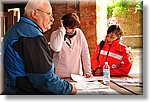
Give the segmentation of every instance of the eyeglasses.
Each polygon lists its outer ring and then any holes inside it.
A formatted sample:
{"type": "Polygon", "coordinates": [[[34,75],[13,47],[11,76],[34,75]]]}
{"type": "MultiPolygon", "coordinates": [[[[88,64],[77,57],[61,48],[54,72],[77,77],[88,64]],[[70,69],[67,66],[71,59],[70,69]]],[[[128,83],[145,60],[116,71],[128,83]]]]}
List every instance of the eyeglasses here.
{"type": "Polygon", "coordinates": [[[47,14],[47,15],[52,16],[54,16],[50,13],[39,9],[35,9],[37,10],[47,14]]]}

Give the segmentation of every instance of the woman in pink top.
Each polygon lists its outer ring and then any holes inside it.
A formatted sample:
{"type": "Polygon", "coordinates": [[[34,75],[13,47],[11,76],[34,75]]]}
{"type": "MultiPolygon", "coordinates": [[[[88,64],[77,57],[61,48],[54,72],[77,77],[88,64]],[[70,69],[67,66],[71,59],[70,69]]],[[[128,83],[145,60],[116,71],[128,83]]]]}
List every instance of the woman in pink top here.
{"type": "Polygon", "coordinates": [[[82,31],[78,28],[80,23],[79,18],[75,13],[67,13],[62,17],[60,21],[61,25],[56,31],[52,32],[50,40],[50,46],[51,48],[54,52],[53,59],[55,67],[55,72],[58,76],[62,78],[65,77],[71,77],[71,74],[85,75],[87,77],[92,77],[91,68],[90,56],[87,42],[85,37],[82,31]]]}

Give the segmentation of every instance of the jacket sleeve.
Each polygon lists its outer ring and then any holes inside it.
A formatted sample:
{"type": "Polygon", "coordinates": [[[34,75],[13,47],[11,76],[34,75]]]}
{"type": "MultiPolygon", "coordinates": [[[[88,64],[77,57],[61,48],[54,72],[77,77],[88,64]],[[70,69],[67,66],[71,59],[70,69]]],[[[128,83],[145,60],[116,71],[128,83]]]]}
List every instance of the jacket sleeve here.
{"type": "Polygon", "coordinates": [[[95,49],[94,54],[93,54],[91,62],[92,68],[94,71],[99,65],[99,60],[98,62],[97,58],[100,48],[98,44],[95,49]]]}
{"type": "Polygon", "coordinates": [[[64,38],[64,34],[65,36],[66,31],[64,27],[60,27],[60,28],[53,32],[52,33],[50,39],[50,46],[53,51],[57,52],[61,51],[63,44],[64,38]]]}
{"type": "Polygon", "coordinates": [[[91,68],[90,54],[89,51],[87,42],[85,37],[82,31],[80,29],[81,36],[82,46],[81,44],[82,47],[81,54],[82,66],[84,70],[84,74],[88,73],[92,73],[91,68]]]}
{"type": "Polygon", "coordinates": [[[43,74],[39,74],[29,73],[27,74],[30,80],[30,81],[34,87],[40,91],[45,94],[49,94],[64,95],[69,95],[71,93],[72,87],[72,86],[68,81],[60,79],[54,72],[54,67],[52,67],[47,73],[43,74]]]}
{"type": "Polygon", "coordinates": [[[24,62],[25,70],[27,74],[27,76],[30,82],[32,83],[33,87],[42,92],[45,94],[70,94],[72,90],[72,85],[67,81],[61,79],[55,75],[54,70],[54,66],[52,62],[52,56],[49,48],[47,43],[44,38],[45,37],[39,36],[38,37],[30,38],[20,38],[19,43],[16,43],[15,45],[15,49],[18,49],[19,54],[23,60],[24,62]]]}
{"type": "Polygon", "coordinates": [[[132,66],[133,61],[133,57],[131,52],[127,52],[124,56],[121,63],[119,68],[112,69],[110,72],[112,76],[119,76],[126,75],[124,76],[128,75],[129,72],[132,66]]]}

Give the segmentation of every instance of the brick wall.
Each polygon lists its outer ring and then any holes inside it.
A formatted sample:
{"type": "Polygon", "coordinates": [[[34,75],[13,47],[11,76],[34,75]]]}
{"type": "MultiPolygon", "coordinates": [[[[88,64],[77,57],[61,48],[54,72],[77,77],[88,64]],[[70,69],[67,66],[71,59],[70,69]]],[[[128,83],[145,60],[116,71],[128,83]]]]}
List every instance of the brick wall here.
{"type": "Polygon", "coordinates": [[[45,33],[45,36],[48,41],[50,40],[50,38],[51,32],[55,30],[59,27],[60,23],[59,21],[63,14],[64,16],[64,14],[69,12],[73,12],[77,13],[77,14],[80,18],[81,26],[80,26],[83,32],[84,33],[87,40],[90,52],[91,54],[95,48],[96,43],[97,44],[96,27],[96,4],[95,0],[85,0],[87,1],[80,0],[82,1],[78,0],[72,0],[72,2],[69,2],[69,0],[63,0],[63,4],[62,2],[51,2],[51,3],[53,10],[54,20],[55,18],[54,24],[53,24],[51,29],[45,33]]]}
{"type": "Polygon", "coordinates": [[[95,2],[91,0],[86,0],[86,2],[80,2],[80,16],[81,24],[81,28],[84,33],[87,40],[90,52],[91,57],[93,53],[94,52],[95,46],[97,43],[97,38],[96,33],[97,35],[96,30],[96,2],[95,2]]]}
{"type": "Polygon", "coordinates": [[[79,10],[79,4],[78,0],[72,0],[71,2],[68,0],[63,0],[63,2],[61,2],[58,0],[60,2],[57,2],[57,0],[50,0],[51,2],[51,4],[53,11],[54,22],[51,29],[45,33],[45,36],[48,41],[50,40],[50,36],[52,32],[53,31],[57,29],[58,29],[59,25],[60,27],[60,22],[59,22],[62,16],[67,13],[72,12],[77,13],[78,15],[79,16],[80,16],[79,13],[78,14],[79,10]]]}
{"type": "MultiPolygon", "coordinates": [[[[45,35],[48,41],[49,41],[50,35],[52,31],[56,30],[59,26],[59,21],[63,14],[70,12],[74,12],[77,13],[80,18],[81,24],[81,28],[84,33],[87,40],[90,52],[90,55],[93,55],[94,50],[97,43],[99,43],[101,38],[106,35],[105,33],[107,29],[106,24],[107,17],[106,12],[107,12],[106,9],[105,0],[72,0],[70,3],[69,0],[63,0],[63,2],[56,2],[53,0],[52,1],[54,2],[51,2],[53,10],[54,19],[55,19],[53,26],[52,24],[52,29],[48,30],[45,35]]],[[[142,29],[143,25],[142,19],[142,11],[139,11],[135,13],[133,10],[131,10],[128,15],[124,14],[121,15],[116,17],[123,30],[124,34],[124,43],[128,46],[132,47],[133,48],[138,47],[142,47],[143,43],[142,42],[143,36],[142,38],[143,33],[142,29]]]]}

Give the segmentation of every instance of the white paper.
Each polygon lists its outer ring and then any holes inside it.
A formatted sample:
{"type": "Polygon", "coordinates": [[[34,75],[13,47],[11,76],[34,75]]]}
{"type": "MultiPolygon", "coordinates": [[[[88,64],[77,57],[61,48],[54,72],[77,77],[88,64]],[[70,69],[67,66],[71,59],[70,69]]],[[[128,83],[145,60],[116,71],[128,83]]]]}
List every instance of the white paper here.
{"type": "Polygon", "coordinates": [[[91,78],[87,78],[84,76],[79,75],[75,74],[71,74],[71,78],[75,81],[78,82],[90,82],[94,81],[103,80],[103,77],[101,76],[96,76],[95,78],[95,76],[91,78]]]}
{"type": "Polygon", "coordinates": [[[119,95],[121,94],[116,91],[110,88],[107,89],[97,89],[83,90],[78,90],[76,94],[79,95],[119,95]]]}
{"type": "Polygon", "coordinates": [[[86,80],[84,76],[82,76],[75,74],[71,74],[71,79],[72,77],[73,81],[80,82],[85,82],[86,80]]]}
{"type": "Polygon", "coordinates": [[[99,82],[77,82],[79,83],[75,83],[76,88],[79,89],[108,89],[109,87],[104,85],[99,82]]]}
{"type": "Polygon", "coordinates": [[[125,80],[117,79],[113,79],[113,81],[120,85],[131,86],[141,86],[142,84],[141,85],[142,81],[140,79],[132,78],[126,78],[125,80]]]}
{"type": "Polygon", "coordinates": [[[85,78],[85,76],[75,75],[77,74],[71,74],[71,78],[75,81],[74,82],[70,82],[75,85],[78,90],[77,93],[79,95],[98,95],[105,94],[103,95],[108,94],[114,94],[112,95],[116,94],[118,95],[119,93],[112,89],[108,86],[104,85],[97,81],[99,80],[103,80],[103,77],[102,76],[98,76],[90,78],[85,78]]]}
{"type": "Polygon", "coordinates": [[[109,87],[104,85],[99,82],[98,81],[98,80],[102,80],[104,78],[100,77],[86,78],[84,77],[86,76],[75,75],[77,74],[71,74],[71,78],[76,82],[75,85],[77,88],[78,89],[98,89],[105,88],[109,88],[109,87]]]}

